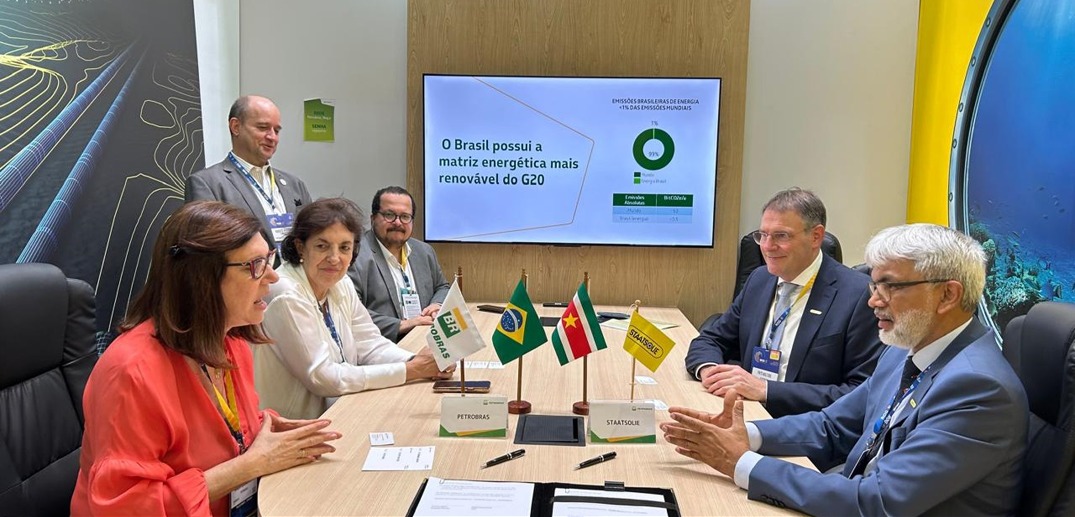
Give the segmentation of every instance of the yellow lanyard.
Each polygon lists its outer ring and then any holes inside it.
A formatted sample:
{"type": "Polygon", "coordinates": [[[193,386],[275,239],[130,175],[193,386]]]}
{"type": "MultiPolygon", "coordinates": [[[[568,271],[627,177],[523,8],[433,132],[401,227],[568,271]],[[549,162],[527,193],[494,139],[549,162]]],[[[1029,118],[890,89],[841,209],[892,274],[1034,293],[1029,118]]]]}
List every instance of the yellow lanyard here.
{"type": "Polygon", "coordinates": [[[805,285],[803,289],[792,303],[791,306],[792,307],[796,304],[809,292],[813,285],[816,279],[817,274],[816,271],[805,285]]]}
{"type": "Polygon", "coordinates": [[[201,364],[201,369],[209,381],[212,387],[220,408],[221,412],[230,431],[240,448],[240,453],[244,453],[246,448],[239,420],[237,403],[231,370],[225,370],[223,374],[227,398],[220,393],[209,374],[205,364],[201,364]]]}

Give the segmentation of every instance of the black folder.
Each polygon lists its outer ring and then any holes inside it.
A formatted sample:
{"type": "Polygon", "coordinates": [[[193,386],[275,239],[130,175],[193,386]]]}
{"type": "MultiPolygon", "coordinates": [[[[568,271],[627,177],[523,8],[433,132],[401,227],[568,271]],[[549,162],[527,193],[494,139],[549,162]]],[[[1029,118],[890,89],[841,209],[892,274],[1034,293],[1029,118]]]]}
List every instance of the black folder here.
{"type": "MultiPolygon", "coordinates": [[[[681,517],[674,491],[670,488],[642,487],[627,487],[621,482],[606,482],[604,486],[598,485],[588,485],[554,482],[534,483],[534,490],[531,508],[531,517],[547,517],[552,515],[553,505],[557,503],[593,503],[620,506],[644,506],[664,508],[669,517],[681,517]],[[554,496],[556,490],[561,488],[596,490],[607,492],[610,497],[554,496]],[[615,493],[624,491],[656,494],[661,495],[664,501],[648,501],[614,497],[615,493]]],[[[427,477],[422,483],[414,497],[406,515],[408,517],[415,517],[415,512],[429,481],[427,477]]],[[[495,484],[498,481],[481,481],[495,484]]]]}

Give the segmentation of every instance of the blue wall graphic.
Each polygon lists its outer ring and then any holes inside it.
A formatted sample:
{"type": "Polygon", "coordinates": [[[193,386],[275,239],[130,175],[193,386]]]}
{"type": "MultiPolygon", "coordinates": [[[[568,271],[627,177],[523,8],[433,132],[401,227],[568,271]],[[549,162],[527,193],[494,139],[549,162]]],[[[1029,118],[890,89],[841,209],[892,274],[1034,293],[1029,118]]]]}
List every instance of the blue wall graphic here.
{"type": "Polygon", "coordinates": [[[101,344],[122,319],[128,302],[144,283],[150,250],[163,220],[181,205],[184,177],[204,166],[193,10],[192,2],[179,0],[0,1],[0,262],[48,262],[59,266],[68,276],[85,280],[96,289],[101,344]]]}

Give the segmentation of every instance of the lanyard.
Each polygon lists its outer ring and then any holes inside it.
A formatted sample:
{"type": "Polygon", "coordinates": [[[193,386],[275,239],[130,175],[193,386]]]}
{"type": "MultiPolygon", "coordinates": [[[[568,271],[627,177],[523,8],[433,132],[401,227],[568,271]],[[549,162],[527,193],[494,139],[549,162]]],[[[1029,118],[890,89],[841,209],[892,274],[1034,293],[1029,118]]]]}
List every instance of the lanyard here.
{"type": "Polygon", "coordinates": [[[932,368],[932,364],[923,371],[917,375],[907,389],[900,393],[894,395],[884,414],[875,421],[874,427],[871,436],[866,445],[865,451],[869,451],[874,445],[877,439],[886,432],[897,409],[907,397],[913,393],[926,373],[932,368]]]}
{"type": "Polygon", "coordinates": [[[206,366],[203,362],[200,367],[213,389],[223,416],[230,432],[238,445],[241,454],[245,453],[246,449],[245,443],[240,424],[234,386],[230,370],[225,370],[223,374],[227,399],[222,395],[213,382],[206,366]]]}
{"type": "Polygon", "coordinates": [[[400,262],[402,278],[404,279],[405,287],[409,292],[411,288],[411,283],[407,273],[407,258],[406,247],[404,246],[401,250],[401,262],[400,262]]]}
{"type": "Polygon", "coordinates": [[[784,322],[790,314],[792,308],[811,290],[816,278],[816,272],[805,285],[803,289],[789,306],[777,317],[773,320],[766,341],[766,349],[772,349],[773,341],[776,331],[784,322]]]}
{"type": "Polygon", "coordinates": [[[341,354],[342,362],[346,362],[346,357],[343,350],[341,340],[339,336],[330,312],[327,299],[324,304],[320,306],[322,314],[323,314],[324,322],[337,346],[341,354]]]}
{"type": "Polygon", "coordinates": [[[266,169],[269,181],[270,193],[266,193],[262,187],[250,174],[242,163],[238,161],[232,152],[229,152],[228,158],[239,170],[247,180],[270,206],[274,212],[277,210],[271,193],[275,182],[275,178],[271,168],[267,166],[266,169]]]}

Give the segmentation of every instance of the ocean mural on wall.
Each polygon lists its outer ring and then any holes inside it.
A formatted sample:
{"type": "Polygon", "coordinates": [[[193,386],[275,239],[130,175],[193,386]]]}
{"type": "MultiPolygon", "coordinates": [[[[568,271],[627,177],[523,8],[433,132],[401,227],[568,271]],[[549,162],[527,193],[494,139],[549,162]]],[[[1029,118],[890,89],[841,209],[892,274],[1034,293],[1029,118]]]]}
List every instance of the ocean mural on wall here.
{"type": "Polygon", "coordinates": [[[999,332],[1012,318],[1026,313],[1033,304],[1043,301],[1075,302],[1075,104],[1075,0],[998,0],[994,5],[975,52],[960,106],[953,152],[951,222],[983,244],[990,259],[983,310],[999,332]]]}

